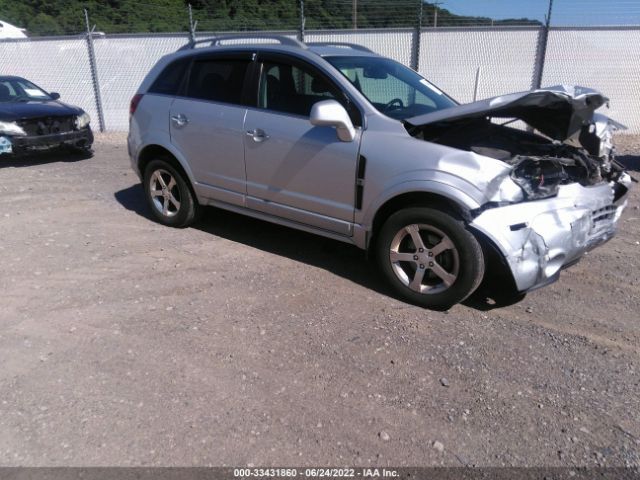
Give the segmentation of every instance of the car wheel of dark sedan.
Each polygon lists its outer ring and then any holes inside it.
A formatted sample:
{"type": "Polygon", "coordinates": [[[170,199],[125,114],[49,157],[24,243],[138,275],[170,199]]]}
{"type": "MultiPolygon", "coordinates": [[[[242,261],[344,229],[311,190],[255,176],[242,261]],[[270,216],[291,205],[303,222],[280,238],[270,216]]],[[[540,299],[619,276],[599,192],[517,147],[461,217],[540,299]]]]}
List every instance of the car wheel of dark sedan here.
{"type": "Polygon", "coordinates": [[[145,169],[143,179],[146,197],[154,216],[159,222],[172,227],[186,227],[193,223],[196,218],[199,206],[183,174],[167,161],[163,160],[152,160],[145,169]]]}
{"type": "Polygon", "coordinates": [[[468,297],[480,285],[484,272],[484,260],[481,247],[473,234],[468,231],[462,221],[447,213],[427,208],[408,208],[399,211],[390,216],[382,227],[379,238],[376,244],[378,262],[383,273],[397,292],[404,298],[413,303],[424,307],[436,309],[446,309],[468,297]]]}

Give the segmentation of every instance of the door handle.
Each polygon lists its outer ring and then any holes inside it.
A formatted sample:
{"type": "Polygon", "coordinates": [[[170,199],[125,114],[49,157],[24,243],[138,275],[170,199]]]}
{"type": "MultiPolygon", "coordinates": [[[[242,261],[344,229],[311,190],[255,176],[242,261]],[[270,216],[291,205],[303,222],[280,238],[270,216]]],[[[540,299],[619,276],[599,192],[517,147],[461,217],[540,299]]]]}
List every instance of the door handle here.
{"type": "Polygon", "coordinates": [[[187,117],[186,116],[182,114],[177,114],[179,115],[175,115],[171,116],[171,120],[174,125],[179,128],[186,126],[189,122],[187,117]]]}
{"type": "Polygon", "coordinates": [[[253,129],[255,130],[250,130],[246,132],[246,135],[251,137],[255,141],[253,142],[259,143],[264,141],[270,138],[262,129],[253,129]]]}

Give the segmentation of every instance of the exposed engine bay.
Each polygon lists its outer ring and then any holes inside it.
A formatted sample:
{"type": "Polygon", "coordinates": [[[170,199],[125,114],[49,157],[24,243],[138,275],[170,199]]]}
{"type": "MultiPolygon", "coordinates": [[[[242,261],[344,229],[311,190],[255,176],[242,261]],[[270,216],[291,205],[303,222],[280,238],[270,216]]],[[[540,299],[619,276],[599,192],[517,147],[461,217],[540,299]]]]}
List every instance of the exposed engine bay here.
{"type": "Polygon", "coordinates": [[[533,200],[553,196],[561,185],[576,183],[585,186],[606,182],[613,182],[615,199],[624,195],[626,188],[616,181],[626,174],[623,167],[615,160],[611,138],[613,131],[626,127],[593,111],[609,101],[597,91],[581,87],[558,86],[547,89],[518,93],[458,106],[407,120],[404,125],[412,136],[431,142],[456,148],[499,160],[512,166],[511,179],[522,188],[526,200],[533,200]],[[536,133],[508,125],[517,120],[521,120],[534,129],[536,133]]]}
{"type": "Polygon", "coordinates": [[[486,193],[484,203],[469,212],[469,228],[482,235],[497,248],[513,277],[517,290],[523,292],[544,286],[558,278],[560,271],[576,262],[588,251],[614,237],[619,218],[626,205],[627,194],[633,180],[616,160],[612,139],[613,133],[626,127],[594,111],[607,103],[608,99],[595,90],[582,87],[559,86],[510,94],[439,110],[405,120],[404,127],[413,138],[452,148],[454,153],[442,155],[440,162],[449,167],[449,172],[472,179],[474,186],[486,193]],[[483,181],[484,164],[489,175],[495,175],[492,181],[483,181]],[[500,173],[493,173],[496,163],[500,164],[500,173]],[[465,154],[470,168],[465,171],[465,154]],[[466,152],[457,156],[456,151],[466,152]]]}
{"type": "Polygon", "coordinates": [[[543,198],[553,195],[558,186],[573,183],[578,183],[584,186],[592,185],[605,181],[616,181],[624,171],[623,167],[615,161],[613,148],[600,150],[600,142],[592,140],[588,125],[581,137],[590,140],[591,152],[584,147],[552,140],[541,135],[495,123],[486,118],[460,120],[453,125],[446,123],[418,127],[411,133],[416,137],[432,142],[472,152],[499,160],[513,166],[511,177],[523,190],[527,199],[543,198]]]}

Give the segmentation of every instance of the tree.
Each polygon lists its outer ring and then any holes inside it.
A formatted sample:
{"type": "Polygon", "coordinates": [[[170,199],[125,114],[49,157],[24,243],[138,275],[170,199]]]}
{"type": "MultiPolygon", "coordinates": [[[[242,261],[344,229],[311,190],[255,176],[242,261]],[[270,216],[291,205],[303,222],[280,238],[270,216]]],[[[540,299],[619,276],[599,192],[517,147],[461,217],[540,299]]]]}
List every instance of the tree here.
{"type": "MultiPolygon", "coordinates": [[[[108,33],[183,32],[188,29],[187,5],[191,3],[199,31],[260,30],[297,30],[299,26],[299,0],[31,0],[0,0],[0,19],[28,29],[30,36],[44,35],[77,34],[85,30],[83,9],[88,9],[91,25],[95,25],[97,30],[108,33]]],[[[358,28],[371,28],[416,27],[420,0],[357,0],[358,28]]],[[[347,29],[353,26],[352,9],[354,4],[353,0],[305,0],[306,29],[347,29]]],[[[427,2],[424,7],[423,26],[432,26],[434,11],[438,9],[438,26],[509,24],[540,24],[527,19],[493,21],[486,17],[462,17],[438,7],[432,2],[427,2]]]]}
{"type": "Polygon", "coordinates": [[[63,30],[54,17],[44,13],[40,13],[27,22],[27,30],[30,32],[37,32],[38,35],[61,35],[65,32],[63,30]]]}

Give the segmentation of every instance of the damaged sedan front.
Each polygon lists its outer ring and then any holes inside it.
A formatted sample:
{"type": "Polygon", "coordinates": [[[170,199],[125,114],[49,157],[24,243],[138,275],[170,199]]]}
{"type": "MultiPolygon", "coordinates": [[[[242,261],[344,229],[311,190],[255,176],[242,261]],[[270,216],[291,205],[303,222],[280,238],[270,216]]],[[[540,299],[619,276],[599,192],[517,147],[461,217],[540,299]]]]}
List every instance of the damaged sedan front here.
{"type": "Polygon", "coordinates": [[[65,147],[84,153],[90,152],[93,141],[89,115],[80,108],[60,102],[58,94],[46,92],[24,78],[12,76],[0,76],[0,155],[22,154],[65,147]]]}
{"type": "Polygon", "coordinates": [[[526,292],[550,283],[558,278],[560,270],[576,262],[589,250],[609,240],[616,232],[616,224],[626,204],[626,198],[632,179],[616,160],[612,139],[613,132],[625,127],[594,111],[609,101],[601,93],[587,88],[559,86],[545,89],[506,95],[438,111],[405,120],[405,126],[412,136],[434,143],[474,153],[480,158],[484,157],[502,162],[507,166],[490,184],[485,196],[489,200],[470,212],[469,225],[489,239],[499,250],[509,267],[518,291],[526,292]]]}

